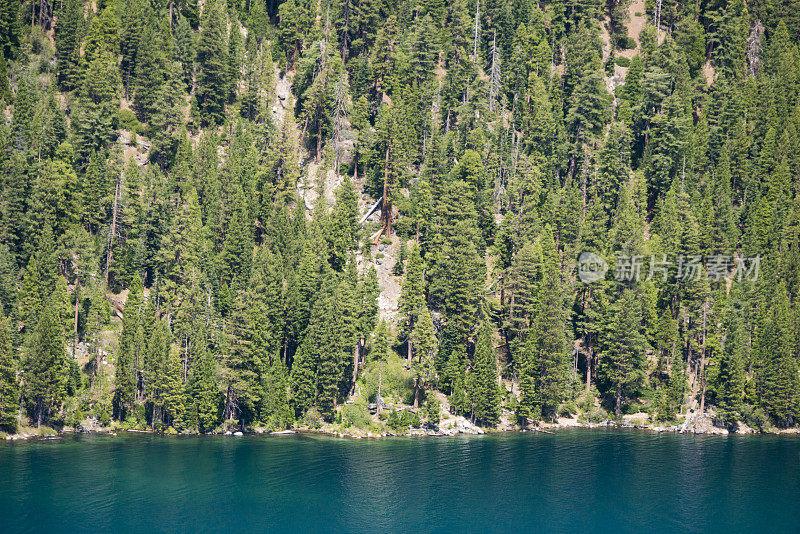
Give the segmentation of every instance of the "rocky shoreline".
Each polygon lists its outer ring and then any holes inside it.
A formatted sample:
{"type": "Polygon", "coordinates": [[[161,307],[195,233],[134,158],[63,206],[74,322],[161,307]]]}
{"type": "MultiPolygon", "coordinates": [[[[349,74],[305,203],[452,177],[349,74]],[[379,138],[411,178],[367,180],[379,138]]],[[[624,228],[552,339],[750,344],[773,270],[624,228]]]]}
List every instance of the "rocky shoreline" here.
{"type": "MultiPolygon", "coordinates": [[[[505,432],[538,432],[551,433],[564,429],[633,429],[660,433],[664,432],[709,435],[769,435],[791,435],[800,434],[800,426],[784,429],[771,428],[763,430],[753,429],[740,422],[735,431],[714,426],[710,416],[698,416],[677,425],[660,425],[641,420],[641,413],[630,416],[624,416],[622,422],[606,421],[596,423],[579,421],[575,418],[560,418],[555,422],[541,422],[525,429],[504,420],[497,428],[485,429],[472,423],[462,416],[451,417],[443,421],[436,428],[413,428],[403,433],[351,428],[340,428],[333,424],[326,424],[319,428],[311,428],[302,426],[291,429],[276,431],[259,428],[235,431],[231,430],[211,435],[239,436],[248,435],[277,435],[311,434],[352,439],[377,439],[389,437],[451,437],[461,435],[480,435],[505,432]]],[[[41,434],[30,431],[5,436],[5,441],[30,440],[58,440],[65,434],[100,434],[117,435],[123,432],[153,434],[158,433],[150,430],[130,429],[96,426],[92,425],[81,429],[66,428],[59,431],[49,429],[41,434]]]]}

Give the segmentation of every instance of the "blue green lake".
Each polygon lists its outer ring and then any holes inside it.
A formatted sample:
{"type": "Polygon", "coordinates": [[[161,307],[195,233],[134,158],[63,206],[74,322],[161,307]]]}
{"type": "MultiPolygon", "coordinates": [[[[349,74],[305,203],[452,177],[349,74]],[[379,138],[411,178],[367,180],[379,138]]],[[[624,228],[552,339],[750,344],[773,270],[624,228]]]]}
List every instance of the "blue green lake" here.
{"type": "Polygon", "coordinates": [[[800,438],[771,436],[698,436],[615,430],[562,430],[554,434],[530,433],[444,438],[353,440],[314,436],[166,437],[148,435],[70,436],[51,441],[0,443],[0,532],[267,532],[600,532],[797,532],[800,527],[800,438]]]}

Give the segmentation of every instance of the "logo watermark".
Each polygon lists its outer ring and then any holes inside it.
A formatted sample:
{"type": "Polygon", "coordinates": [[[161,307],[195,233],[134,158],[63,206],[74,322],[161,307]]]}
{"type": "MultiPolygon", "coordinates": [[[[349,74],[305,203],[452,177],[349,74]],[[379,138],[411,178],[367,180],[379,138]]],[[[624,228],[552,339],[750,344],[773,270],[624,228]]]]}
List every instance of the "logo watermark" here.
{"type": "Polygon", "coordinates": [[[578,262],[578,276],[581,281],[588,284],[604,278],[608,270],[608,264],[606,260],[594,253],[583,251],[579,257],[578,262]]]}
{"type": "MultiPolygon", "coordinates": [[[[705,256],[697,255],[680,255],[675,258],[665,254],[648,256],[617,253],[612,267],[614,280],[632,282],[659,280],[665,283],[673,273],[675,281],[699,281],[704,277],[710,281],[718,281],[726,279],[741,281],[745,279],[756,282],[760,272],[760,255],[748,258],[730,254],[718,254],[705,256]]],[[[580,280],[586,284],[604,279],[609,269],[608,261],[594,253],[585,251],[580,254],[577,264],[577,273],[580,280]]]]}

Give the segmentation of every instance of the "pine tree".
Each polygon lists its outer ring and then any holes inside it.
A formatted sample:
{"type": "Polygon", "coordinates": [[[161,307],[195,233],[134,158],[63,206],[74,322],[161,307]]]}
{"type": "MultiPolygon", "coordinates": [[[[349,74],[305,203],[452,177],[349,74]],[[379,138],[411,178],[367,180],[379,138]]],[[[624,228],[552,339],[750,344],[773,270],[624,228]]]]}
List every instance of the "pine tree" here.
{"type": "Polygon", "coordinates": [[[62,327],[58,314],[57,303],[51,300],[43,308],[38,318],[37,326],[31,337],[24,364],[25,382],[24,396],[38,427],[56,413],[66,396],[70,365],[65,348],[62,327]]]}
{"type": "Polygon", "coordinates": [[[336,271],[343,271],[347,254],[356,247],[358,238],[358,205],[355,191],[349,176],[345,176],[342,183],[335,192],[336,202],[330,219],[326,238],[329,245],[330,255],[329,262],[336,271]]]}
{"type": "Polygon", "coordinates": [[[438,344],[435,334],[433,322],[427,306],[422,306],[419,317],[410,336],[416,347],[417,360],[413,365],[413,369],[415,381],[414,408],[419,407],[420,390],[436,383],[436,374],[435,363],[438,344]]]}
{"type": "Polygon", "coordinates": [[[19,403],[18,363],[11,335],[10,321],[0,311],[0,429],[15,434],[18,425],[19,403]]]}
{"type": "Polygon", "coordinates": [[[222,366],[220,376],[220,383],[225,392],[224,405],[224,420],[229,421],[236,421],[241,428],[256,420],[263,393],[259,378],[263,376],[265,364],[258,353],[253,350],[253,324],[248,309],[245,292],[240,290],[237,294],[230,311],[228,324],[226,329],[223,347],[222,366]]]}
{"type": "Polygon", "coordinates": [[[57,53],[57,63],[58,81],[61,88],[67,91],[74,89],[78,83],[78,69],[80,54],[80,46],[82,39],[82,33],[84,21],[83,0],[67,0],[60,9],[55,34],[55,41],[57,53]]]}
{"type": "Polygon", "coordinates": [[[185,108],[184,95],[184,84],[181,78],[180,66],[176,63],[172,63],[167,69],[166,80],[159,90],[155,105],[156,112],[150,118],[153,141],[150,155],[164,168],[169,167],[176,157],[179,149],[180,138],[178,136],[183,120],[183,112],[185,108]]]}
{"type": "Polygon", "coordinates": [[[378,380],[378,384],[375,401],[377,408],[377,413],[380,414],[383,406],[383,368],[389,357],[390,345],[389,339],[391,331],[388,325],[385,321],[381,320],[376,328],[374,333],[372,349],[370,353],[370,357],[373,361],[377,361],[379,369],[378,380]]]}
{"type": "Polygon", "coordinates": [[[197,62],[199,70],[196,85],[196,97],[202,119],[204,124],[221,124],[224,119],[224,105],[227,99],[228,90],[227,69],[227,54],[225,49],[226,33],[224,12],[219,2],[215,1],[206,6],[203,12],[202,30],[197,48],[197,62]]]}
{"type": "MultiPolygon", "coordinates": [[[[565,311],[562,303],[560,275],[556,264],[550,261],[546,264],[544,278],[540,288],[538,301],[523,352],[523,362],[520,386],[523,392],[523,401],[519,402],[531,414],[551,418],[556,416],[558,406],[562,401],[566,391],[568,362],[565,320],[565,311]]],[[[552,248],[552,240],[545,247],[552,248]]]]}
{"type": "Polygon", "coordinates": [[[144,306],[141,281],[139,275],[135,276],[126,301],[116,361],[114,400],[115,414],[119,420],[124,420],[134,401],[136,390],[138,386],[136,378],[138,371],[136,363],[144,349],[139,343],[137,339],[141,324],[140,319],[144,306]]]}
{"type": "Polygon", "coordinates": [[[763,321],[757,341],[757,347],[760,371],[757,375],[760,393],[760,402],[767,413],[780,426],[790,426],[797,416],[796,411],[797,407],[796,403],[798,382],[797,363],[793,350],[790,306],[784,281],[779,281],[772,298],[767,318],[763,321]]]}
{"type": "Polygon", "coordinates": [[[438,296],[447,318],[448,323],[452,323],[456,335],[464,342],[474,326],[480,297],[480,287],[485,277],[485,266],[476,249],[474,227],[469,220],[462,220],[455,224],[452,237],[446,241],[433,270],[430,293],[438,296]]]}
{"type": "Polygon", "coordinates": [[[489,325],[484,323],[479,332],[477,341],[475,346],[474,363],[472,371],[475,394],[473,402],[474,419],[479,424],[487,426],[494,426],[499,422],[500,410],[500,390],[498,384],[497,365],[494,348],[491,339],[491,331],[489,325]]]}
{"type": "Polygon", "coordinates": [[[604,348],[601,355],[598,371],[601,380],[609,384],[609,393],[613,398],[614,413],[617,417],[621,417],[623,400],[631,397],[642,384],[645,373],[645,341],[642,331],[641,297],[633,290],[625,289],[613,306],[613,317],[610,324],[609,337],[603,341],[604,348]]]}
{"type": "Polygon", "coordinates": [[[219,419],[220,394],[215,379],[213,355],[208,351],[205,331],[200,327],[193,337],[192,346],[194,363],[188,384],[189,393],[194,404],[197,415],[198,428],[201,433],[208,433],[214,430],[219,419]]]}
{"type": "Polygon", "coordinates": [[[234,17],[231,21],[230,33],[228,38],[227,67],[227,77],[228,87],[226,101],[233,102],[236,98],[238,91],[239,78],[241,77],[241,72],[243,51],[243,47],[241,31],[238,20],[234,17]]]}
{"type": "Polygon", "coordinates": [[[150,7],[145,0],[126,0],[124,8],[120,12],[121,27],[120,38],[120,44],[122,59],[120,67],[126,94],[129,97],[135,77],[138,54],[140,45],[145,35],[145,29],[149,19],[150,7]]]}
{"type": "MultiPolygon", "coordinates": [[[[401,283],[401,293],[398,303],[398,307],[405,324],[406,331],[409,335],[415,328],[416,323],[425,305],[424,282],[424,264],[420,252],[419,246],[415,243],[412,247],[410,255],[405,279],[401,283]]],[[[408,345],[408,359],[411,360],[412,354],[412,338],[409,338],[408,345]]]]}
{"type": "Polygon", "coordinates": [[[137,51],[135,74],[132,86],[135,108],[141,121],[149,123],[159,111],[158,100],[168,74],[169,64],[164,53],[160,37],[156,29],[151,27],[147,27],[137,51]]]}
{"type": "Polygon", "coordinates": [[[171,339],[171,334],[167,325],[164,321],[159,321],[155,326],[151,337],[147,340],[148,344],[143,360],[144,365],[141,372],[145,395],[152,408],[151,428],[161,430],[170,421],[166,409],[166,398],[170,391],[176,385],[172,383],[171,369],[169,364],[171,339]]]}
{"type": "Polygon", "coordinates": [[[536,349],[534,340],[532,335],[527,335],[519,357],[519,374],[520,378],[519,385],[521,395],[517,406],[516,415],[518,419],[523,427],[527,426],[529,422],[538,422],[542,414],[540,405],[538,401],[536,386],[536,349]]]}
{"type": "Polygon", "coordinates": [[[284,44],[286,54],[287,64],[290,68],[294,63],[300,50],[301,51],[305,38],[312,23],[307,3],[301,0],[288,0],[280,4],[278,10],[279,16],[278,33],[280,38],[280,42],[284,44]]]}
{"type": "Polygon", "coordinates": [[[0,243],[0,302],[2,315],[7,316],[11,313],[18,298],[18,272],[15,258],[13,258],[9,247],[4,243],[0,243]]]}
{"type": "Polygon", "coordinates": [[[289,378],[287,368],[280,359],[276,358],[265,375],[262,382],[265,394],[265,400],[262,406],[261,418],[267,425],[277,429],[282,429],[290,427],[294,421],[294,411],[290,403],[289,394],[289,378]]]}
{"type": "Polygon", "coordinates": [[[165,419],[171,426],[177,429],[182,429],[186,427],[186,412],[188,397],[186,389],[183,382],[184,375],[180,355],[174,346],[168,352],[166,361],[165,370],[163,404],[163,408],[165,419]]]}
{"type": "Polygon", "coordinates": [[[195,52],[193,36],[189,22],[186,17],[179,15],[178,22],[175,32],[176,48],[176,55],[175,60],[180,63],[182,74],[182,78],[185,87],[191,89],[193,82],[195,52]]]}
{"type": "Polygon", "coordinates": [[[744,398],[745,369],[744,369],[746,353],[745,339],[740,317],[729,317],[730,327],[724,340],[724,344],[720,358],[717,380],[719,384],[718,391],[718,414],[721,421],[728,424],[734,423],[739,419],[741,408],[744,398]]]}
{"type": "Polygon", "coordinates": [[[108,103],[116,103],[122,88],[116,56],[108,51],[101,49],[97,54],[96,58],[92,59],[86,66],[80,93],[82,97],[87,99],[95,104],[108,103]]]}

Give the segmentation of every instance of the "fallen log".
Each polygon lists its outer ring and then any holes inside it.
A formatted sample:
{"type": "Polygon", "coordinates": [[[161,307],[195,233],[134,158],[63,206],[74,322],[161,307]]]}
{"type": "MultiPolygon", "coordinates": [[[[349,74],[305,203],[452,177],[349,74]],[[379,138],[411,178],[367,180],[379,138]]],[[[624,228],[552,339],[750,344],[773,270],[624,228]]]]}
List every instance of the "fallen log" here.
{"type": "Polygon", "coordinates": [[[359,224],[363,224],[372,214],[380,208],[382,203],[383,197],[381,196],[375,203],[361,219],[360,218],[359,224]]]}

